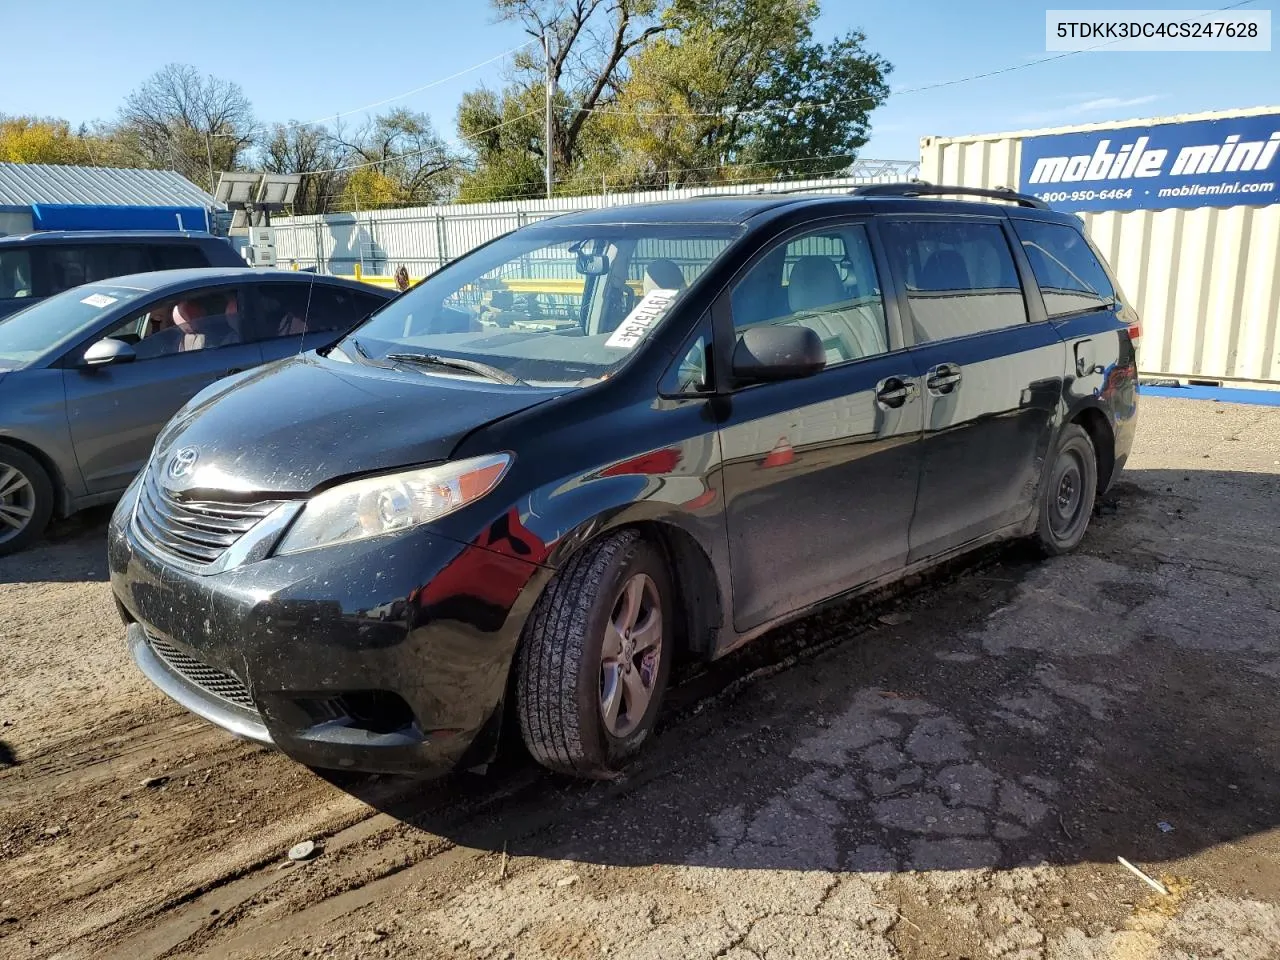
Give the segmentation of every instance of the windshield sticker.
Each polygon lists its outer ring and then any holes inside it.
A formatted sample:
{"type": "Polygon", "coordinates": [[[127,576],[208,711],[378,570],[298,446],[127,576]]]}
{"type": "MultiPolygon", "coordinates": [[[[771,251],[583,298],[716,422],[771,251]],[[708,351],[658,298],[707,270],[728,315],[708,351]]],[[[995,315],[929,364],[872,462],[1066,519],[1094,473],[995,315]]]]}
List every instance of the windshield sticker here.
{"type": "Polygon", "coordinates": [[[606,342],[606,346],[631,350],[648,335],[650,330],[669,310],[679,292],[674,289],[656,289],[648,292],[621,323],[606,342]]]}
{"type": "Polygon", "coordinates": [[[101,294],[92,294],[83,298],[80,302],[94,307],[103,308],[117,302],[117,298],[101,294]]]}

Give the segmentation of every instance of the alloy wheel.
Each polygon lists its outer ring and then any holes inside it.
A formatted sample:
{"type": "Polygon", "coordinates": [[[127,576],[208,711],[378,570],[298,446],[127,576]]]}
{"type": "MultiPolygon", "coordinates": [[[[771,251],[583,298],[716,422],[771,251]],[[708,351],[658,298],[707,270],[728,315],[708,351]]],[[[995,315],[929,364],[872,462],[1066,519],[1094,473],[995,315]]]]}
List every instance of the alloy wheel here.
{"type": "Polygon", "coordinates": [[[656,583],[646,574],[635,574],[622,585],[605,628],[600,665],[599,703],[604,726],[611,736],[621,739],[631,734],[642,721],[655,692],[662,657],[663,627],[661,604],[656,583]]]}
{"type": "Polygon", "coordinates": [[[36,501],[36,492],[30,480],[22,471],[11,465],[0,463],[0,543],[6,542],[18,536],[27,528],[35,511],[36,501]]]}

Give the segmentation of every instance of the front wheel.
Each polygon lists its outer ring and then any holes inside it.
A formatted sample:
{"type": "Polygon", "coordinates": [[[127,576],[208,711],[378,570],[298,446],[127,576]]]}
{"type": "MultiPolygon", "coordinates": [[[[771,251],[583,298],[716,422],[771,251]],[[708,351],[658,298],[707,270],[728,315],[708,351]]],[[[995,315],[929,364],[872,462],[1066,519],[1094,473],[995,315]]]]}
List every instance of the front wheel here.
{"type": "Polygon", "coordinates": [[[53,514],[55,495],[53,485],[47,473],[38,461],[23,451],[5,444],[0,444],[0,556],[18,552],[36,541],[43,533],[53,514]]]}
{"type": "Polygon", "coordinates": [[[1039,516],[1036,537],[1042,551],[1051,557],[1073,551],[1084,537],[1093,509],[1097,491],[1097,462],[1095,448],[1087,432],[1078,424],[1068,424],[1063,430],[1041,487],[1039,498],[1039,516]]]}
{"type": "Polygon", "coordinates": [[[572,558],[550,583],[532,613],[521,646],[517,668],[517,708],[523,740],[535,759],[552,770],[584,777],[606,777],[638,750],[651,733],[661,705],[673,654],[670,576],[660,552],[637,532],[629,530],[607,536],[572,558]]]}

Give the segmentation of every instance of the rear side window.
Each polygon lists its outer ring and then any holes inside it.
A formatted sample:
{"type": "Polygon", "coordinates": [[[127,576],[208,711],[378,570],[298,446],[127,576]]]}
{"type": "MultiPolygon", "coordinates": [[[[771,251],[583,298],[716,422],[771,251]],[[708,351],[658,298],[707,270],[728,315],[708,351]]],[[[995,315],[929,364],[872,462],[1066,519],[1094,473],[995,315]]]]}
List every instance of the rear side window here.
{"type": "Polygon", "coordinates": [[[995,223],[972,221],[886,221],[881,226],[889,256],[906,289],[916,342],[938,341],[996,330],[1024,323],[1028,318],[1013,255],[1002,227],[995,223]]]}
{"type": "Polygon", "coordinates": [[[45,253],[50,287],[48,293],[53,294],[87,283],[109,279],[129,274],[147,272],[153,269],[145,245],[94,244],[90,245],[58,245],[45,248],[45,253]]]}
{"type": "Polygon", "coordinates": [[[373,296],[359,292],[317,284],[312,292],[309,330],[346,330],[365,317],[385,301],[373,296]]]}
{"type": "Polygon", "coordinates": [[[0,300],[31,298],[34,294],[31,256],[29,251],[21,248],[12,248],[7,250],[0,250],[0,300]]]}
{"type": "Polygon", "coordinates": [[[301,334],[306,329],[316,329],[308,322],[309,302],[309,283],[265,283],[257,286],[257,309],[258,336],[263,339],[301,334]]]}
{"type": "Polygon", "coordinates": [[[209,261],[205,254],[195,244],[160,244],[152,247],[152,257],[155,263],[155,269],[163,270],[197,268],[209,266],[209,261]]]}
{"type": "Polygon", "coordinates": [[[386,301],[378,296],[318,283],[312,285],[304,281],[260,284],[257,288],[260,337],[266,339],[319,331],[346,331],[386,301]]]}
{"type": "Polygon", "coordinates": [[[1053,317],[1109,306],[1114,297],[1114,289],[1104,267],[1079,231],[1067,225],[1025,220],[1013,220],[1014,228],[1023,246],[1042,294],[1048,316],[1053,317]]]}

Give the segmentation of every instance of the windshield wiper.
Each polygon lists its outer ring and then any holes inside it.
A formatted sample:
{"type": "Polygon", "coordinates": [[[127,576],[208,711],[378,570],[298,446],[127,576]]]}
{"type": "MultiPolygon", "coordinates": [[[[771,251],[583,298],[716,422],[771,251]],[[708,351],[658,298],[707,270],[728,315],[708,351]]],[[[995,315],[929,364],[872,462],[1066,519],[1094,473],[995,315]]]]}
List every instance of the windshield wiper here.
{"type": "Polygon", "coordinates": [[[385,359],[399,362],[463,370],[481,375],[498,382],[508,385],[527,385],[525,381],[502,369],[482,362],[463,358],[446,357],[430,354],[394,352],[386,355],[385,359]]]}

